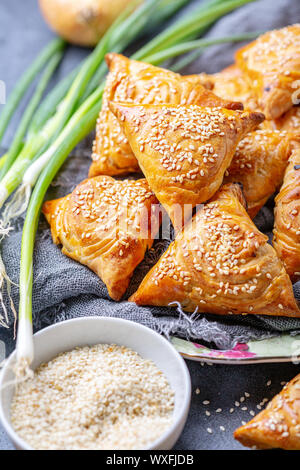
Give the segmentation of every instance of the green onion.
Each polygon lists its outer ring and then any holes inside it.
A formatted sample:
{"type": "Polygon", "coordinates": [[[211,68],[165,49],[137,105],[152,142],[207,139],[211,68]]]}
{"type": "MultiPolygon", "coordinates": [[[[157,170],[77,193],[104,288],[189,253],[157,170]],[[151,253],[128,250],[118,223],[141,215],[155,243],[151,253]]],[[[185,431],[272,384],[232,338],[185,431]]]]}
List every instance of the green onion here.
{"type": "MultiPolygon", "coordinates": [[[[100,85],[79,107],[75,112],[60,134],[42,156],[33,163],[33,168],[29,168],[26,174],[32,184],[35,184],[29,203],[23,230],[21,252],[20,286],[19,324],[17,350],[19,359],[27,359],[27,364],[31,362],[33,357],[32,332],[32,298],[33,276],[33,257],[34,243],[40,212],[45,195],[53,179],[76,144],[86,136],[94,127],[100,110],[103,91],[103,85],[100,85]],[[30,169],[35,171],[30,175],[30,169]]],[[[174,57],[182,51],[178,48],[175,54],[174,47],[184,38],[189,41],[222,15],[252,0],[216,1],[209,3],[210,9],[202,7],[201,14],[194,15],[187,20],[177,22],[174,26],[168,29],[166,34],[159,35],[157,39],[150,42],[150,47],[144,47],[133,57],[141,60],[150,56],[156,61],[160,60],[157,54],[161,53],[160,59],[164,60],[163,50],[168,49],[167,57],[174,57]]],[[[119,34],[111,36],[114,40],[117,49],[119,39],[125,45],[127,38],[123,37],[134,29],[127,31],[120,26],[119,34]]],[[[133,27],[139,25],[134,32],[146,25],[142,18],[136,17],[135,23],[130,25],[133,27]]],[[[195,44],[187,43],[184,48],[186,52],[195,48],[195,44]]]]}
{"type": "Polygon", "coordinates": [[[32,320],[32,297],[33,275],[33,267],[32,262],[33,258],[34,244],[40,212],[45,195],[49,186],[65,160],[65,155],[70,153],[76,144],[80,142],[94,127],[99,111],[98,104],[93,107],[85,114],[80,122],[74,127],[74,131],[62,144],[54,159],[47,165],[40,176],[34,189],[29,203],[22,234],[20,273],[20,286],[19,319],[17,343],[17,357],[25,369],[30,365],[33,359],[32,320]]]}
{"type": "Polygon", "coordinates": [[[37,87],[35,92],[28,105],[19,125],[12,143],[7,155],[5,162],[1,169],[0,174],[0,178],[5,175],[9,168],[16,158],[20,151],[22,147],[22,142],[33,115],[40,101],[49,82],[49,81],[62,58],[63,51],[58,51],[50,60],[48,65],[37,87]]]}
{"type": "MultiPolygon", "coordinates": [[[[25,203],[29,193],[29,188],[32,188],[36,182],[38,176],[42,169],[50,160],[55,154],[61,142],[65,139],[69,132],[72,132],[73,122],[75,122],[83,116],[85,112],[84,109],[85,106],[89,107],[90,103],[94,103],[99,99],[99,111],[101,104],[100,100],[103,92],[103,86],[100,86],[91,96],[87,101],[83,103],[64,130],[59,138],[52,144],[48,150],[29,167],[23,178],[23,183],[21,187],[19,199],[25,203]]],[[[142,60],[157,65],[165,60],[188,52],[200,47],[206,47],[213,44],[228,42],[239,41],[252,38],[257,36],[257,33],[250,33],[245,35],[233,36],[226,38],[222,38],[193,41],[179,45],[176,45],[164,51],[148,56],[142,57],[142,60]]],[[[123,34],[123,30],[128,29],[128,21],[136,25],[136,20],[132,21],[133,16],[122,25],[122,28],[119,32],[120,38],[123,34]]],[[[241,6],[242,0],[235,0],[234,2],[230,1],[226,2],[228,12],[228,6],[230,3],[230,8],[233,9],[233,4],[241,6]]],[[[219,3],[221,0],[215,0],[214,2],[210,2],[210,5],[219,3]]],[[[140,50],[134,57],[142,55],[141,54],[140,50]]],[[[176,25],[172,27],[175,30],[179,29],[176,25]]],[[[250,0],[243,0],[244,4],[250,0]]],[[[194,24],[194,17],[190,21],[194,24]]],[[[146,50],[143,47],[141,51],[146,50]]],[[[137,13],[133,14],[137,16],[137,13]]],[[[203,8],[201,10],[203,13],[203,8]]]]}
{"type": "MultiPolygon", "coordinates": [[[[147,1],[128,18],[119,25],[119,28],[114,28],[116,33],[112,35],[109,48],[110,52],[115,52],[120,53],[135,39],[136,39],[145,28],[151,19],[151,25],[152,23],[151,15],[155,12],[156,9],[160,11],[161,9],[160,3],[165,4],[166,0],[155,0],[147,1]]],[[[80,104],[98,87],[107,72],[107,67],[105,61],[95,73],[87,87],[85,92],[80,102],[80,104]]],[[[172,9],[173,11],[178,9],[178,3],[185,3],[189,0],[177,0],[175,5],[172,9]]],[[[168,11],[171,11],[170,6],[168,11]]]]}
{"type": "MultiPolygon", "coordinates": [[[[106,36],[99,44],[95,50],[87,60],[72,85],[66,97],[60,105],[57,113],[45,124],[43,129],[37,131],[37,126],[34,133],[30,133],[30,137],[24,148],[14,164],[2,180],[0,184],[0,208],[7,198],[20,183],[23,175],[30,162],[47,147],[47,143],[55,138],[66,122],[74,109],[76,102],[80,97],[86,84],[92,76],[92,70],[95,71],[96,67],[104,56],[104,52],[106,48],[108,39],[111,44],[117,44],[120,49],[125,46],[136,36],[138,32],[144,28],[149,18],[157,5],[162,3],[158,0],[152,0],[145,3],[130,16],[121,23],[118,19],[106,36]]],[[[106,68],[102,64],[99,68],[101,74],[96,78],[99,79],[104,76],[106,68]]]]}
{"type": "Polygon", "coordinates": [[[16,85],[14,89],[10,95],[0,116],[0,144],[6,130],[8,124],[13,114],[22,98],[32,82],[36,76],[44,66],[51,58],[55,53],[63,49],[65,45],[64,41],[60,39],[55,39],[46,47],[22,76],[16,85]]]}
{"type": "Polygon", "coordinates": [[[151,19],[151,23],[148,28],[149,32],[153,34],[153,29],[157,27],[167,19],[172,16],[185,5],[191,1],[189,0],[163,0],[154,13],[151,19]]]}
{"type": "MultiPolygon", "coordinates": [[[[51,159],[58,151],[61,145],[75,133],[77,126],[84,118],[91,108],[97,111],[91,124],[91,128],[95,127],[96,121],[100,111],[102,102],[102,97],[104,89],[104,83],[83,103],[73,115],[59,136],[45,152],[36,160],[30,166],[25,173],[23,179],[23,184],[32,188],[35,184],[41,172],[51,159]]],[[[73,141],[77,143],[77,135],[73,141]]]]}
{"type": "MultiPolygon", "coordinates": [[[[33,159],[33,155],[37,153],[37,148],[33,146],[30,159],[29,159],[25,148],[13,166],[0,185],[0,202],[5,200],[22,181],[22,184],[7,207],[4,213],[6,221],[17,216],[25,210],[27,206],[31,191],[36,182],[38,176],[42,170],[55,154],[62,141],[72,129],[78,118],[80,119],[85,112],[90,107],[90,103],[94,104],[99,99],[99,110],[100,110],[103,87],[100,86],[79,108],[61,134],[50,146],[47,150],[43,153],[30,165],[30,163],[33,159]]],[[[160,63],[168,58],[173,57],[197,48],[224,42],[225,38],[214,39],[194,41],[184,44],[174,46],[166,51],[159,52],[149,57],[143,57],[143,60],[156,64],[160,63]]],[[[127,30],[130,23],[132,27],[137,24],[137,20],[140,16],[138,9],[126,20],[122,24],[122,28],[119,29],[119,35],[122,37],[123,32],[127,30]]],[[[230,37],[229,40],[243,40],[251,36],[244,35],[237,37],[230,37]]],[[[233,9],[233,3],[236,5],[242,3],[236,1],[225,2],[233,9]]],[[[39,135],[34,140],[34,145],[40,148],[39,135]]],[[[175,25],[172,29],[176,30],[179,28],[175,25]]],[[[194,23],[194,16],[189,22],[194,23]]],[[[142,25],[145,18],[141,18],[142,25]]]]}
{"type": "Polygon", "coordinates": [[[33,118],[30,126],[28,130],[28,139],[34,134],[36,134],[54,114],[59,104],[65,96],[73,82],[79,71],[82,64],[80,64],[65,77],[51,90],[43,101],[38,108],[33,118]]]}
{"type": "Polygon", "coordinates": [[[6,153],[2,155],[0,159],[0,169],[2,168],[7,158],[7,153],[6,153]]]}
{"type": "MultiPolygon", "coordinates": [[[[34,117],[32,125],[33,131],[36,132],[47,120],[51,116],[71,85],[80,68],[80,64],[76,69],[70,73],[67,77],[52,90],[44,101],[34,117]]],[[[190,2],[190,0],[163,0],[161,5],[158,5],[151,19],[149,27],[151,30],[167,18],[172,15],[184,5],[190,2]]],[[[88,85],[82,97],[79,101],[80,105],[98,86],[108,70],[104,62],[98,69],[88,85]]],[[[127,39],[128,44],[123,42],[117,44],[111,45],[110,52],[114,52],[118,53],[122,52],[129,43],[127,39]]],[[[210,2],[209,5],[215,4],[225,0],[215,0],[214,2],[210,2]]],[[[125,39],[127,36],[125,33],[125,39]]]]}

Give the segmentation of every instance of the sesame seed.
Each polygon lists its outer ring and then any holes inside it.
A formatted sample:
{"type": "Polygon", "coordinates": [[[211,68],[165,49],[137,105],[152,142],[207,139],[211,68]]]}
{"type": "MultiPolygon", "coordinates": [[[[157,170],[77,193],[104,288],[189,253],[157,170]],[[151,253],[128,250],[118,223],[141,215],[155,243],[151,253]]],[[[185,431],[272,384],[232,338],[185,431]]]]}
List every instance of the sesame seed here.
{"type": "Polygon", "coordinates": [[[32,448],[41,450],[52,449],[68,450],[119,449],[129,449],[144,448],[157,439],[171,426],[174,407],[174,394],[166,378],[153,362],[142,358],[136,352],[121,346],[101,344],[95,346],[79,348],[60,354],[46,364],[42,364],[28,380],[19,384],[14,397],[11,409],[11,418],[14,429],[32,448]]]}

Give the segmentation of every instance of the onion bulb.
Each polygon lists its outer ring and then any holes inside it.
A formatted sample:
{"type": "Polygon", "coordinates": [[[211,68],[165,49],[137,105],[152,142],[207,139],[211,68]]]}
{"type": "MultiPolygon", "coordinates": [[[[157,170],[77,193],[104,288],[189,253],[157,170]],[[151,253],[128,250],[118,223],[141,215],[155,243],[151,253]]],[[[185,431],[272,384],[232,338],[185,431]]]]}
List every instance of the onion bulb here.
{"type": "Polygon", "coordinates": [[[123,10],[132,0],[39,0],[40,8],[46,21],[53,30],[69,42],[75,44],[83,46],[92,46],[96,45],[105,32],[123,10]]]}

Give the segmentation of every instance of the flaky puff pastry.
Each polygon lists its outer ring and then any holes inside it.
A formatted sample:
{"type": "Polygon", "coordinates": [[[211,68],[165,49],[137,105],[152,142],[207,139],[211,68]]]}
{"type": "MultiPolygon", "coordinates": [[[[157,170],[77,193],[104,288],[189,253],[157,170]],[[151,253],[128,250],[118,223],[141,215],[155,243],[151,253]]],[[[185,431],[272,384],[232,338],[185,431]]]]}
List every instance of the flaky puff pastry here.
{"type": "Polygon", "coordinates": [[[247,209],[250,216],[254,218],[267,201],[281,185],[283,180],[285,170],[288,164],[288,160],[291,154],[293,136],[284,131],[258,130],[247,135],[239,144],[230,166],[226,172],[224,182],[240,182],[243,186],[243,190],[247,203],[247,209]]]}
{"type": "Polygon", "coordinates": [[[159,222],[151,210],[152,204],[156,204],[157,200],[144,179],[136,181],[115,181],[112,177],[101,176],[82,181],[70,195],[60,199],[46,202],[43,207],[43,212],[50,225],[54,243],[63,245],[62,253],[87,266],[99,276],[106,285],[111,299],[120,300],[127,288],[134,270],[139,263],[143,260],[146,250],[152,246],[155,235],[159,227],[159,222]]]}
{"type": "Polygon", "coordinates": [[[300,375],[299,375],[285,386],[281,393],[276,396],[269,404],[265,410],[260,413],[252,420],[247,424],[241,427],[234,432],[234,437],[245,446],[260,449],[281,448],[287,450],[300,450],[300,375]]]}
{"type": "Polygon", "coordinates": [[[229,184],[223,186],[210,202],[200,208],[194,217],[170,245],[167,251],[144,279],[136,293],[129,299],[139,305],[169,306],[172,302],[179,303],[186,312],[194,312],[197,308],[199,312],[223,315],[254,314],[300,317],[300,313],[293,295],[292,284],[274,249],[268,243],[268,238],[258,230],[245,210],[245,203],[240,186],[236,184],[229,184]]]}
{"type": "Polygon", "coordinates": [[[239,68],[234,63],[220,72],[212,75],[203,73],[199,75],[202,85],[210,89],[218,96],[222,98],[240,102],[242,102],[245,110],[258,111],[259,107],[251,88],[248,82],[239,68]]]}
{"type": "Polygon", "coordinates": [[[139,106],[119,103],[110,103],[111,109],[118,118],[128,139],[132,149],[151,188],[167,212],[176,230],[180,229],[184,221],[191,217],[188,209],[208,200],[221,186],[225,172],[231,162],[237,146],[241,139],[250,131],[254,129],[264,118],[262,114],[228,110],[220,108],[206,108],[195,106],[143,105],[139,106]]]}
{"type": "Polygon", "coordinates": [[[96,127],[96,138],[94,143],[92,156],[93,162],[90,168],[89,176],[95,176],[101,174],[112,175],[120,175],[140,171],[138,163],[118,122],[108,106],[109,101],[115,101],[139,104],[159,104],[163,103],[172,104],[196,104],[206,106],[221,106],[231,109],[243,109],[242,103],[235,103],[216,97],[213,93],[202,86],[198,76],[183,77],[176,73],[141,62],[132,60],[120,55],[111,53],[106,58],[110,72],[108,76],[104,93],[102,109],[96,127]]]}
{"type": "Polygon", "coordinates": [[[264,121],[261,126],[264,128],[272,129],[273,130],[286,131],[293,134],[298,141],[300,138],[300,106],[294,106],[294,107],[277,119],[269,121],[264,121]]]}
{"type": "Polygon", "coordinates": [[[284,178],[284,182],[275,200],[275,219],[273,245],[278,255],[281,259],[288,273],[294,282],[300,279],[300,148],[298,144],[292,153],[284,178]]]}
{"type": "Polygon", "coordinates": [[[293,98],[296,91],[294,87],[299,88],[296,83],[300,78],[300,23],[280,29],[268,32],[238,51],[236,54],[236,62],[246,77],[255,94],[259,107],[264,113],[267,119],[276,119],[291,108],[295,104],[293,98]]]}

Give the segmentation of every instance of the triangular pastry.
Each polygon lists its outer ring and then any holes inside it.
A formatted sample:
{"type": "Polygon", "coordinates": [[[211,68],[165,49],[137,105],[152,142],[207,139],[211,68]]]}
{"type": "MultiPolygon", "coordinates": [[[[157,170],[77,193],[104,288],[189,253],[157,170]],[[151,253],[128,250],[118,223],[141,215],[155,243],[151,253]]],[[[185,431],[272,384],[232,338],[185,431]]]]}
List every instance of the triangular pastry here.
{"type": "Polygon", "coordinates": [[[258,130],[248,134],[239,144],[231,164],[225,174],[224,182],[240,182],[243,186],[243,190],[247,203],[247,209],[250,216],[254,218],[267,201],[282,184],[284,173],[288,163],[292,148],[292,140],[293,136],[284,131],[258,130]]]}
{"type": "Polygon", "coordinates": [[[202,206],[194,217],[177,236],[165,253],[144,279],[136,293],[129,300],[139,305],[167,306],[175,302],[179,303],[186,312],[194,312],[197,308],[199,312],[226,315],[254,314],[299,317],[300,313],[295,300],[291,282],[281,262],[270,244],[267,237],[258,230],[246,212],[241,187],[235,183],[223,186],[210,202],[202,206]]]}
{"type": "Polygon", "coordinates": [[[267,119],[276,119],[291,108],[295,102],[296,97],[298,97],[297,88],[298,90],[297,82],[300,78],[300,23],[277,30],[274,30],[266,33],[240,50],[236,54],[236,63],[242,71],[253,91],[258,102],[259,107],[264,113],[267,119]]]}
{"type": "Polygon", "coordinates": [[[230,165],[237,146],[240,141],[249,131],[254,130],[264,117],[261,113],[253,113],[229,110],[225,109],[194,106],[144,105],[139,106],[119,103],[110,103],[110,107],[119,120],[142,170],[151,188],[167,212],[175,228],[181,228],[182,222],[188,218],[184,213],[189,206],[193,207],[208,200],[221,186],[225,171],[230,165]]]}
{"type": "Polygon", "coordinates": [[[234,437],[245,446],[253,448],[262,449],[279,448],[287,450],[300,450],[300,374],[289,383],[283,389],[269,404],[266,409],[261,412],[252,420],[247,424],[241,427],[234,432],[234,437]]]}
{"type": "Polygon", "coordinates": [[[284,181],[279,193],[275,200],[275,220],[273,245],[278,255],[281,259],[288,273],[295,282],[300,280],[300,146],[293,151],[284,177],[284,181]]]}
{"type": "Polygon", "coordinates": [[[108,107],[109,101],[115,101],[139,104],[159,104],[163,103],[172,104],[196,104],[206,106],[221,106],[231,109],[243,109],[242,104],[228,101],[217,97],[211,92],[203,87],[198,76],[183,77],[176,73],[138,61],[132,60],[118,54],[110,53],[106,58],[110,71],[108,75],[104,93],[102,109],[96,127],[96,138],[94,142],[92,156],[93,162],[90,169],[89,176],[104,174],[112,176],[126,174],[140,171],[137,161],[123,132],[117,120],[108,107]]]}
{"type": "Polygon", "coordinates": [[[111,299],[120,300],[127,288],[134,270],[139,263],[143,260],[146,250],[152,246],[154,238],[159,227],[159,222],[151,209],[152,205],[158,202],[148,185],[145,179],[134,181],[115,181],[112,177],[100,176],[81,182],[70,195],[60,199],[46,202],[43,207],[43,212],[50,225],[54,243],[63,245],[62,253],[87,266],[99,276],[106,285],[111,299]]]}

